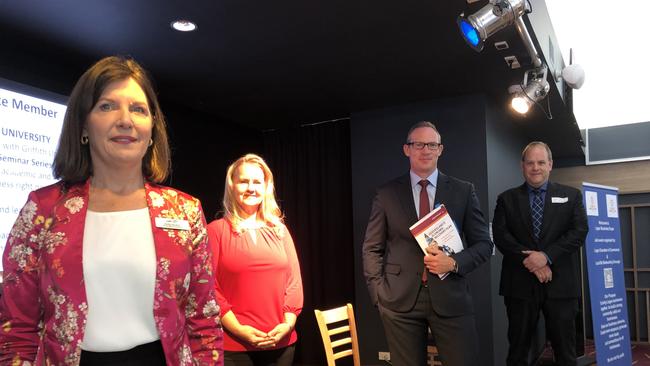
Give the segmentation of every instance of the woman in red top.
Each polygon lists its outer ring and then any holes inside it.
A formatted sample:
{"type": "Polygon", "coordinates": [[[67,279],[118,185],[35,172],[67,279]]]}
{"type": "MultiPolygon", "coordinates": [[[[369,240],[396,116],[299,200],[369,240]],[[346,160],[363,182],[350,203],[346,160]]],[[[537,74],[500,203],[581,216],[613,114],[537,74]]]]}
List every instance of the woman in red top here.
{"type": "Polygon", "coordinates": [[[224,332],[224,360],[226,366],[253,365],[291,365],[293,361],[294,347],[297,337],[294,327],[303,304],[302,284],[299,265],[292,238],[282,220],[282,215],[275,199],[272,173],[261,157],[248,153],[230,165],[227,172],[223,204],[225,217],[208,224],[208,234],[213,250],[213,258],[216,268],[216,293],[221,309],[224,332]]]}

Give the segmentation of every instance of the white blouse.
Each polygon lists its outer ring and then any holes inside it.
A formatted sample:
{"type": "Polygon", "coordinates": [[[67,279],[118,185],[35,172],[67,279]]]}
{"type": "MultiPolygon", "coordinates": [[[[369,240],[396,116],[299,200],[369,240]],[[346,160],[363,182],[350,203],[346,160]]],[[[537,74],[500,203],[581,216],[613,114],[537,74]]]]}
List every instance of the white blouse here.
{"type": "Polygon", "coordinates": [[[153,307],[156,273],[156,255],[148,207],[134,210],[111,212],[96,212],[88,210],[85,222],[83,244],[83,273],[88,305],[87,321],[81,348],[88,351],[103,352],[124,351],[139,345],[152,342],[159,339],[153,316],[153,307]]]}

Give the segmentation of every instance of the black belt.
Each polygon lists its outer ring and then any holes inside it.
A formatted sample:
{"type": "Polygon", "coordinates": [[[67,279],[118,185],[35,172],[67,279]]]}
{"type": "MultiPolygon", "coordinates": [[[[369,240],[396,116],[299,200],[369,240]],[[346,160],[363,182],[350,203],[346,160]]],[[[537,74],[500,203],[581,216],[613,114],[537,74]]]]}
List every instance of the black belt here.
{"type": "Polygon", "coordinates": [[[95,352],[82,350],[81,354],[80,365],[117,365],[140,366],[166,365],[165,357],[162,345],[160,341],[157,341],[141,345],[125,351],[109,352],[95,352]]]}

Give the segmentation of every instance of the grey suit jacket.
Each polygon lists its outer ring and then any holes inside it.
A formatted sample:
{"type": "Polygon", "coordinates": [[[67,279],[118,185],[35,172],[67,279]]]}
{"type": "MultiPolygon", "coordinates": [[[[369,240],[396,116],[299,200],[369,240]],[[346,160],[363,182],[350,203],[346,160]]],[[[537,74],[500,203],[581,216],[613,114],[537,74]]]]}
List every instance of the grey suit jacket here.
{"type": "MultiPolygon", "coordinates": [[[[378,188],[374,199],[363,245],[363,262],[364,272],[372,301],[396,312],[407,312],[412,308],[416,301],[424,268],[423,253],[408,228],[418,220],[410,181],[410,175],[406,174],[378,188]]],[[[441,316],[457,316],[473,312],[471,293],[465,276],[490,258],[493,246],[489,234],[487,225],[479,204],[473,184],[440,173],[436,186],[435,205],[444,204],[455,223],[464,241],[464,250],[453,255],[459,266],[459,274],[450,274],[445,280],[440,280],[438,276],[428,273],[429,292],[434,309],[441,316]]]]}

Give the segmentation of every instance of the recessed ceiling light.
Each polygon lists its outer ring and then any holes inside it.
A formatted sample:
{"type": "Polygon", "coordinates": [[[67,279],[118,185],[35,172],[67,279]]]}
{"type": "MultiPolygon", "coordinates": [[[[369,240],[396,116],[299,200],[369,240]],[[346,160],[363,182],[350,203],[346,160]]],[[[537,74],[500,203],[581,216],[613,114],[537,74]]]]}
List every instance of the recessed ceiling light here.
{"type": "Polygon", "coordinates": [[[188,20],[182,19],[174,21],[171,24],[172,28],[182,32],[188,32],[193,31],[197,29],[197,25],[194,23],[188,20]]]}

